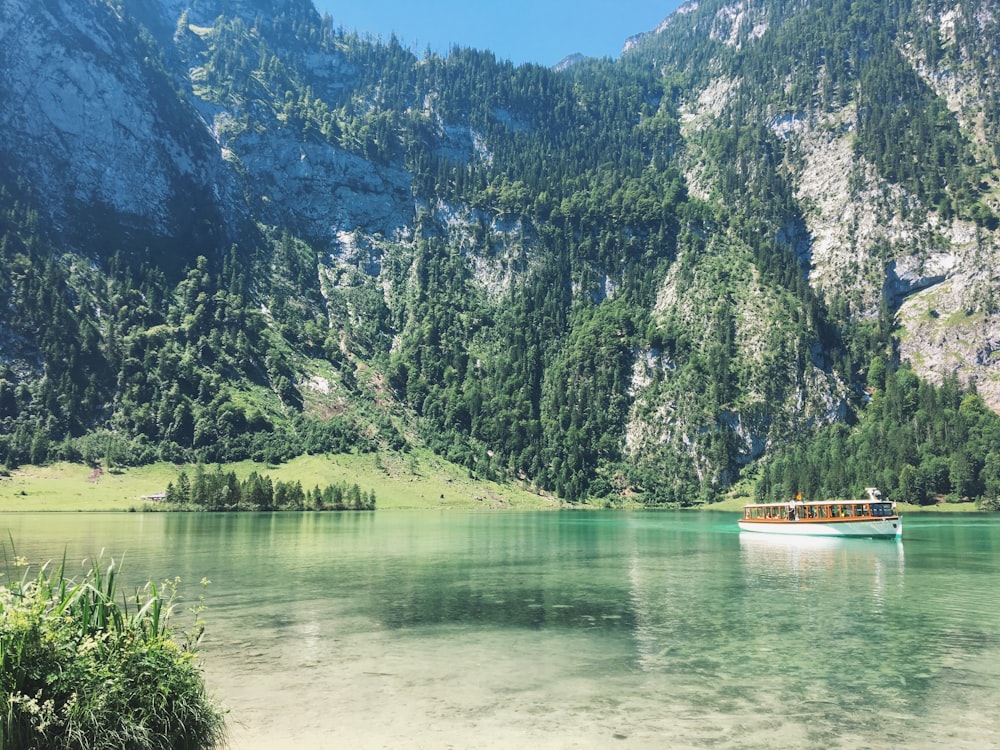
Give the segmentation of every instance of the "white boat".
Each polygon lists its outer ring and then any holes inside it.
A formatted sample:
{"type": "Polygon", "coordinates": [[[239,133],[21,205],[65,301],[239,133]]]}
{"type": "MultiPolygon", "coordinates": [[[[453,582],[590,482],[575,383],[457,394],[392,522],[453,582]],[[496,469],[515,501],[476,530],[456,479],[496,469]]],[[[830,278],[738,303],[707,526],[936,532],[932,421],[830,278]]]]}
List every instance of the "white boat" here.
{"type": "Polygon", "coordinates": [[[744,506],[743,515],[738,525],[742,531],[802,536],[852,537],[879,538],[902,538],[902,522],[894,503],[884,500],[877,488],[865,488],[869,498],[861,500],[802,501],[800,497],[785,503],[771,503],[751,504],[744,506]]]}

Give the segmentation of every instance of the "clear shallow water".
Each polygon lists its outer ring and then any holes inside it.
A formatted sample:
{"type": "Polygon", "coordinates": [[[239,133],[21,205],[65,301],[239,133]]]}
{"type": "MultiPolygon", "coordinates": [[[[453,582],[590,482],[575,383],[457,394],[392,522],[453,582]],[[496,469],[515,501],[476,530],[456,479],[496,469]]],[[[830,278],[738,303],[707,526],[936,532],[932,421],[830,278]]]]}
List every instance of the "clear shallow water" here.
{"type": "Polygon", "coordinates": [[[1000,748],[1000,517],[906,517],[905,541],[786,539],[737,532],[732,513],[449,513],[379,511],[373,514],[0,514],[0,531],[34,562],[50,559],[125,556],[125,575],[137,581],[181,576],[183,593],[196,600],[202,576],[212,581],[206,593],[208,631],[202,650],[209,687],[231,710],[232,748],[605,748],[703,747],[722,748],[1000,748]]]}

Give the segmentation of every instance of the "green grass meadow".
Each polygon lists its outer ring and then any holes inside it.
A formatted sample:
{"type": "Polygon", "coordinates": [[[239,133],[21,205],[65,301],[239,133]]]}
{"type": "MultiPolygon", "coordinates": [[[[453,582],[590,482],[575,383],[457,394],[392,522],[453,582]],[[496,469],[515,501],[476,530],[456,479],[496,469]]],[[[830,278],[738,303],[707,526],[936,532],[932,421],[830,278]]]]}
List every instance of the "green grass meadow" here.
{"type": "MultiPolygon", "coordinates": [[[[561,506],[557,498],[471,478],[466,470],[442,460],[427,452],[416,452],[405,454],[383,454],[304,456],[280,465],[269,465],[248,461],[221,465],[224,471],[234,471],[242,481],[253,471],[286,482],[300,481],[305,490],[337,483],[357,484],[364,492],[375,490],[377,509],[554,509],[561,506]]],[[[167,463],[104,472],[79,464],[59,463],[48,466],[24,466],[0,478],[0,512],[154,510],[158,505],[142,498],[163,492],[182,470],[193,476],[194,465],[179,466],[167,463]]],[[[212,471],[216,465],[208,465],[205,470],[212,471]]]]}

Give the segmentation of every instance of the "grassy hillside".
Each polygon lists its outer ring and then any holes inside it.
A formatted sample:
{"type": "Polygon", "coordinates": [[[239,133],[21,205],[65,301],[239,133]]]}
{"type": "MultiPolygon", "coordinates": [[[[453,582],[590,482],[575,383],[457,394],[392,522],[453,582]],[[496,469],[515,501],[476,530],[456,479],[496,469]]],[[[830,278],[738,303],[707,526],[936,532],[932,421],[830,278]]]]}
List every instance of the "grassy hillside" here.
{"type": "MultiPolygon", "coordinates": [[[[561,506],[558,500],[512,487],[471,479],[466,471],[427,453],[414,454],[306,456],[275,466],[248,461],[222,465],[225,471],[234,471],[241,480],[254,471],[285,482],[300,481],[305,489],[336,483],[358,484],[364,491],[375,490],[378,509],[553,509],[561,506]]],[[[141,498],[163,492],[169,482],[175,481],[181,469],[193,473],[193,466],[185,467],[162,462],[112,473],[96,471],[81,464],[60,463],[47,466],[25,466],[0,479],[0,511],[124,511],[156,508],[156,504],[141,498]]]]}

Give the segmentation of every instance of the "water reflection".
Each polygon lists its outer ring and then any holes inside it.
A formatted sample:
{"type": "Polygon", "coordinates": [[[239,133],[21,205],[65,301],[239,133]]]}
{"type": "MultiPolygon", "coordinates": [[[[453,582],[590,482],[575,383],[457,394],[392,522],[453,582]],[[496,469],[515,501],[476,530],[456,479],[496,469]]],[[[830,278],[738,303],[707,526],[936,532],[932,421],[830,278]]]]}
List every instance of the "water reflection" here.
{"type": "Polygon", "coordinates": [[[592,514],[580,514],[560,523],[540,522],[535,518],[517,513],[489,518],[469,517],[466,524],[443,524],[437,529],[430,549],[424,541],[420,554],[408,557],[404,568],[391,562],[377,563],[380,585],[364,600],[368,614],[392,630],[449,626],[488,628],[631,630],[636,619],[628,598],[620,593],[621,581],[613,565],[609,570],[608,562],[619,558],[620,535],[598,523],[592,514]]]}
{"type": "Polygon", "coordinates": [[[791,538],[736,533],[733,515],[650,513],[450,514],[377,512],[373,514],[175,515],[46,514],[3,518],[21,553],[38,560],[95,555],[103,546],[140,580],[178,575],[192,584],[208,576],[206,661],[210,684],[233,709],[239,750],[297,744],[302,747],[579,747],[838,747],[938,746],[953,748],[1000,747],[1000,721],[993,710],[1000,683],[1000,518],[908,520],[906,547],[894,541],[791,538]]]}
{"type": "Polygon", "coordinates": [[[901,576],[904,571],[905,556],[902,540],[878,540],[804,536],[800,537],[741,532],[739,536],[740,558],[749,586],[757,582],[765,584],[791,578],[801,581],[819,576],[825,578],[831,573],[839,572],[843,574],[867,571],[873,573],[884,583],[884,570],[891,569],[901,576]]]}

